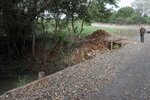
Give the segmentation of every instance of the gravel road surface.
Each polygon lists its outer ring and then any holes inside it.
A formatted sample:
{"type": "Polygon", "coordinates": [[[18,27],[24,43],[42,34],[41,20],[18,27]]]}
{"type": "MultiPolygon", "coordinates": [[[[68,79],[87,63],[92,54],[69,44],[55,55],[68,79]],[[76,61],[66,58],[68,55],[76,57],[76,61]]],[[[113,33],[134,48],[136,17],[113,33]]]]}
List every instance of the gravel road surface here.
{"type": "MultiPolygon", "coordinates": [[[[119,72],[116,76],[116,78],[112,81],[113,82],[106,87],[105,87],[100,91],[96,94],[93,95],[93,98],[96,98],[97,100],[101,99],[102,100],[150,100],[150,35],[146,35],[146,40],[144,44],[142,44],[142,48],[134,58],[127,63],[125,63],[124,68],[121,70],[119,72]]],[[[137,49],[139,47],[137,47],[133,49],[137,49]]],[[[127,56],[131,56],[133,55],[129,55],[127,56]]]]}
{"type": "Polygon", "coordinates": [[[114,51],[110,51],[101,55],[101,54],[92,59],[76,65],[65,69],[61,71],[46,77],[42,79],[26,85],[20,88],[12,90],[0,96],[0,100],[150,100],[150,34],[146,34],[145,43],[143,43],[139,42],[139,37],[135,39],[136,41],[131,42],[123,48],[114,51]]]}

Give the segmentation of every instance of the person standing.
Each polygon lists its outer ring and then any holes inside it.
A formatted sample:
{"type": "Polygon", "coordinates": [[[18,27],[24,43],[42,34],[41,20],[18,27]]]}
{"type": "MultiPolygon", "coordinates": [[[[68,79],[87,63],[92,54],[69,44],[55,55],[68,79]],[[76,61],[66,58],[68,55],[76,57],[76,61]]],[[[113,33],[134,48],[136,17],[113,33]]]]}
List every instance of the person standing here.
{"type": "Polygon", "coordinates": [[[146,28],[141,27],[140,30],[140,38],[142,43],[144,43],[144,35],[146,30],[144,29],[146,28]]]}

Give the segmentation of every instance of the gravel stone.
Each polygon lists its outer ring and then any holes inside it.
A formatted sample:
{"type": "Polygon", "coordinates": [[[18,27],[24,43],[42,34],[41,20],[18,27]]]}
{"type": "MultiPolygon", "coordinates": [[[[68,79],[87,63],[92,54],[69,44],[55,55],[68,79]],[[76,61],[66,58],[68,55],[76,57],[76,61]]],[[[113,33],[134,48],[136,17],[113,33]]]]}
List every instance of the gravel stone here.
{"type": "MultiPolygon", "coordinates": [[[[99,55],[98,55],[92,59],[73,66],[65,69],[59,72],[53,74],[44,78],[31,83],[24,86],[7,92],[0,96],[0,100],[54,100],[98,100],[102,98],[105,98],[102,100],[109,100],[107,99],[116,100],[128,100],[135,99],[148,100],[150,97],[149,95],[147,95],[150,91],[150,84],[146,82],[148,82],[150,82],[150,77],[145,74],[138,74],[131,69],[129,68],[131,67],[136,70],[134,67],[139,66],[137,62],[139,61],[144,63],[145,62],[149,65],[148,61],[150,60],[148,56],[146,56],[148,60],[141,60],[137,58],[142,49],[145,45],[137,40],[135,45],[135,41],[130,41],[130,43],[123,48],[117,50],[113,50],[103,54],[99,55]],[[131,78],[130,82],[125,83],[127,82],[124,79],[120,82],[123,82],[127,87],[117,91],[116,92],[119,95],[114,95],[115,91],[111,94],[112,93],[109,93],[110,88],[110,84],[113,84],[114,80],[117,79],[118,75],[122,70],[126,70],[131,73],[127,76],[123,76],[125,77],[134,77],[135,74],[139,76],[136,77],[137,83],[133,82],[131,78]],[[139,87],[141,85],[140,81],[142,77],[145,75],[144,79],[142,80],[146,83],[144,84],[145,88],[141,88],[135,91],[135,88],[132,90],[129,89],[135,84],[139,87]],[[141,97],[136,98],[139,92],[141,97]],[[133,60],[136,58],[138,59],[137,61],[133,60]],[[143,93],[140,92],[142,89],[143,93]],[[133,61],[133,63],[130,62],[133,61]],[[105,93],[106,95],[103,94],[105,93]],[[108,98],[107,96],[108,93],[108,98]]],[[[140,70],[147,71],[145,70],[141,68],[140,70]]],[[[116,84],[120,85],[122,83],[118,83],[116,84]]],[[[149,69],[148,71],[145,73],[149,73],[149,69]]]]}

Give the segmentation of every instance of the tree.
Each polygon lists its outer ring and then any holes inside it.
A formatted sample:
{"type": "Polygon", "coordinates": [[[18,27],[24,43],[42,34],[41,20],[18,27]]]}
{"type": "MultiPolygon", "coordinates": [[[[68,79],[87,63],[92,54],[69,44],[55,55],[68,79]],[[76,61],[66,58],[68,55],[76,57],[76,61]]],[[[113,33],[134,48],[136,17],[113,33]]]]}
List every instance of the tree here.
{"type": "Polygon", "coordinates": [[[109,22],[112,23],[122,24],[126,24],[129,23],[127,24],[132,23],[131,21],[131,17],[133,16],[135,11],[134,10],[132,7],[124,7],[120,8],[116,13],[116,11],[114,12],[112,12],[111,16],[109,18],[109,22]],[[128,23],[128,21],[129,21],[129,22],[128,23]]]}
{"type": "Polygon", "coordinates": [[[108,4],[112,5],[117,6],[116,4],[118,0],[91,0],[91,3],[88,10],[89,14],[91,17],[91,19],[95,20],[93,21],[106,22],[106,19],[107,21],[110,15],[111,17],[111,9],[107,9],[106,6],[106,4],[108,4]]]}
{"type": "Polygon", "coordinates": [[[117,17],[127,18],[132,16],[134,12],[133,8],[131,7],[125,7],[121,8],[117,11],[116,16],[117,17]]]}
{"type": "Polygon", "coordinates": [[[150,5],[149,0],[135,0],[132,4],[132,6],[133,8],[141,13],[143,14],[141,15],[146,15],[144,14],[150,15],[150,5]]]}
{"type": "MultiPolygon", "coordinates": [[[[59,21],[63,21],[61,20],[60,20],[62,15],[64,15],[65,26],[67,27],[68,31],[72,37],[72,42],[74,39],[74,35],[77,28],[74,24],[76,19],[78,19],[82,20],[81,29],[80,34],[83,30],[83,26],[84,22],[86,22],[90,23],[91,20],[95,19],[95,21],[102,21],[107,18],[111,14],[109,13],[110,11],[104,6],[108,3],[115,5],[117,0],[109,0],[105,1],[97,0],[66,0],[54,0],[53,8],[52,6],[49,10],[49,11],[55,20],[56,26],[55,29],[57,29],[56,27],[59,26],[59,21]],[[69,26],[69,23],[71,23],[71,26],[69,26]]],[[[59,31],[59,35],[60,33],[62,31],[59,31]]]]}
{"type": "Polygon", "coordinates": [[[26,47],[27,37],[33,35],[31,34],[33,31],[33,24],[36,18],[40,13],[44,11],[49,4],[50,3],[52,3],[52,0],[49,3],[49,0],[29,0],[4,0],[6,1],[1,1],[0,11],[1,17],[0,15],[1,23],[1,30],[3,30],[6,35],[8,48],[8,56],[13,56],[11,55],[18,56],[23,56],[24,54],[24,50],[26,47]]]}
{"type": "Polygon", "coordinates": [[[142,17],[142,13],[138,10],[136,10],[131,7],[122,7],[124,8],[120,8],[117,12],[113,12],[109,19],[111,20],[109,21],[110,23],[125,24],[140,24],[138,25],[143,24],[148,24],[150,21],[148,20],[150,20],[147,14],[144,14],[142,17]]]}
{"type": "Polygon", "coordinates": [[[44,33],[43,27],[44,21],[48,18],[55,20],[55,24],[54,35],[57,36],[57,41],[64,27],[68,29],[68,33],[72,35],[72,42],[74,39],[74,35],[76,32],[77,27],[75,27],[75,21],[79,19],[82,20],[81,29],[80,34],[83,30],[83,26],[84,22],[89,22],[94,18],[95,20],[100,19],[98,20],[102,21],[108,17],[109,15],[107,8],[105,6],[106,4],[110,4],[115,5],[118,0],[0,0],[0,31],[2,30],[6,35],[4,40],[5,50],[5,57],[12,58],[20,57],[24,58],[25,52],[27,49],[31,51],[33,56],[35,55],[35,51],[36,33],[38,29],[39,20],[41,20],[41,32],[44,33]],[[45,17],[45,12],[49,12],[49,16],[45,17]],[[63,14],[65,16],[63,20],[62,18],[63,14]]]}

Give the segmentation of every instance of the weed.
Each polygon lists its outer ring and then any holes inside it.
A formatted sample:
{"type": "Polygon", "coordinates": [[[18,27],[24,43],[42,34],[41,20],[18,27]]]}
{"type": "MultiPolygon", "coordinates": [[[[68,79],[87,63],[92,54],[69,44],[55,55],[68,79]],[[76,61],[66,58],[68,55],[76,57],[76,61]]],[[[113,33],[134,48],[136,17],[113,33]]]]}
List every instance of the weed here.
{"type": "Polygon", "coordinates": [[[119,45],[117,44],[113,46],[114,49],[118,49],[119,47],[119,45]]]}
{"type": "Polygon", "coordinates": [[[24,85],[28,83],[26,82],[29,82],[29,77],[27,75],[23,75],[25,76],[21,78],[20,76],[18,77],[19,81],[16,83],[15,84],[16,87],[19,87],[24,85]]]}

